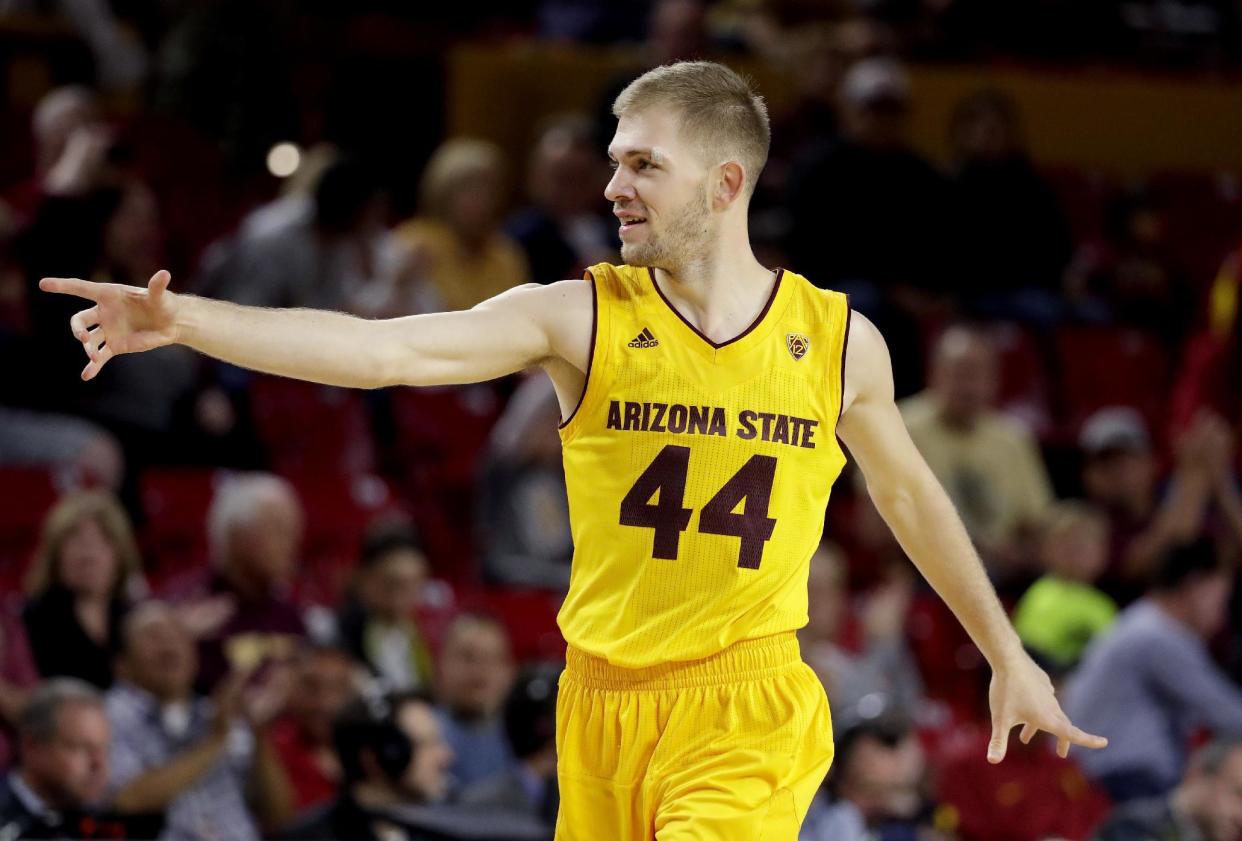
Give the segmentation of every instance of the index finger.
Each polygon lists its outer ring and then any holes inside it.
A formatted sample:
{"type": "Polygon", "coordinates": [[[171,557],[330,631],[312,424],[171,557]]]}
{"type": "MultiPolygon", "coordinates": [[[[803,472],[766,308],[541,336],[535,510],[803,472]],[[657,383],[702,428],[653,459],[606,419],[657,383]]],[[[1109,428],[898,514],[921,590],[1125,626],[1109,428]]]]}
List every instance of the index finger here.
{"type": "Polygon", "coordinates": [[[97,300],[95,291],[101,284],[90,282],[76,278],[63,278],[45,277],[40,280],[39,287],[42,291],[65,294],[69,294],[93,300],[97,300]]]}
{"type": "Polygon", "coordinates": [[[1067,723],[1067,726],[1061,727],[1051,732],[1058,738],[1058,753],[1063,757],[1067,755],[1071,744],[1093,749],[1102,749],[1108,745],[1108,740],[1104,737],[1088,733],[1073,725],[1067,723]]]}

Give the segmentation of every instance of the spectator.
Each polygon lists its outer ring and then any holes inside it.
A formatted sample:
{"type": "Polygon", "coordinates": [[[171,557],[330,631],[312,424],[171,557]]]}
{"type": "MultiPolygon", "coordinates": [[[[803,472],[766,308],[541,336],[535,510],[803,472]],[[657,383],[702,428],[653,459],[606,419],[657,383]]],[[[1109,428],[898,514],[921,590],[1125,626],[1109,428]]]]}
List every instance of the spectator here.
{"type": "Polygon", "coordinates": [[[1186,269],[1176,257],[1168,237],[1169,208],[1159,196],[1149,191],[1135,191],[1116,199],[1108,209],[1104,237],[1082,245],[1067,268],[1064,282],[1066,295],[1074,306],[1116,323],[1144,328],[1162,336],[1171,347],[1176,347],[1189,328],[1194,305],[1193,286],[1186,269]]]}
{"type": "Polygon", "coordinates": [[[545,376],[526,378],[515,392],[492,431],[479,482],[481,524],[478,530],[483,546],[483,568],[490,582],[519,587],[544,587],[563,592],[568,589],[573,548],[559,434],[556,430],[563,412],[551,383],[545,376]]]}
{"type": "Polygon", "coordinates": [[[1121,406],[1099,410],[1084,422],[1078,443],[1083,456],[1082,482],[1087,498],[1105,511],[1110,521],[1109,565],[1099,587],[1124,606],[1142,592],[1165,551],[1175,544],[1187,542],[1203,534],[1206,516],[1212,497],[1213,475],[1229,463],[1229,438],[1210,417],[1201,418],[1180,438],[1175,464],[1163,496],[1157,494],[1155,459],[1144,422],[1138,412],[1121,406]]]}
{"type": "Polygon", "coordinates": [[[233,237],[211,247],[204,256],[195,286],[202,294],[248,305],[274,307],[303,307],[343,310],[356,310],[364,290],[378,279],[388,241],[383,226],[386,206],[374,174],[358,160],[338,156],[324,167],[307,193],[293,192],[253,211],[233,237]]]}
{"type": "Polygon", "coordinates": [[[930,839],[937,836],[916,832],[928,813],[924,794],[925,757],[917,739],[907,724],[897,720],[880,719],[858,724],[837,736],[834,764],[825,786],[810,806],[799,836],[800,841],[868,841],[874,838],[909,838],[930,839]]]}
{"type": "Polygon", "coordinates": [[[341,769],[332,743],[332,723],[357,694],[355,663],[346,651],[333,647],[307,645],[301,649],[295,664],[294,689],[290,696],[287,711],[272,727],[272,744],[290,782],[296,810],[300,811],[329,802],[337,793],[341,778],[341,769]]]}
{"type": "Polygon", "coordinates": [[[1079,503],[1060,503],[1048,513],[1040,543],[1040,556],[1045,573],[1025,593],[1016,608],[1014,618],[1015,628],[1026,647],[1058,670],[1066,670],[1076,665],[1088,643],[1112,624],[1118,609],[1113,600],[1093,586],[1107,563],[1108,521],[1095,509],[1079,503]]]}
{"type": "Polygon", "coordinates": [[[1238,841],[1242,833],[1242,740],[1234,736],[1219,738],[1202,747],[1192,756],[1185,777],[1167,796],[1131,802],[1118,807],[1094,836],[1094,841],[1238,841]]]}
{"type": "Polygon", "coordinates": [[[1227,678],[1211,659],[1205,643],[1225,626],[1227,601],[1233,584],[1233,573],[1223,566],[1212,544],[1202,541],[1172,548],[1163,557],[1157,576],[1147,596],[1125,609],[1109,633],[1098,638],[1086,651],[1081,664],[1068,683],[1063,703],[1066,713],[1082,727],[1108,737],[1111,746],[1105,751],[1080,754],[1082,767],[1118,802],[1163,794],[1176,785],[1184,770],[1186,745],[1197,728],[1206,727],[1223,734],[1242,732],[1242,691],[1227,678]]]}
{"type": "Polygon", "coordinates": [[[948,194],[946,181],[908,143],[910,88],[906,72],[891,58],[873,58],[858,62],[846,73],[841,92],[841,139],[824,142],[808,152],[790,169],[788,207],[791,224],[786,245],[789,261],[817,285],[851,293],[853,306],[873,318],[888,340],[896,369],[898,396],[910,394],[923,375],[917,321],[943,309],[943,292],[953,288],[950,217],[944,211],[948,194]]]}
{"type": "Polygon", "coordinates": [[[107,694],[106,706],[113,733],[110,756],[116,808],[123,812],[164,812],[168,818],[164,838],[185,841],[225,838],[242,840],[259,838],[260,826],[269,829],[286,821],[291,813],[289,787],[267,736],[267,727],[283,707],[289,688],[286,676],[275,670],[258,682],[254,672],[233,674],[212,701],[193,692],[197,661],[193,641],[171,607],[156,601],[137,606],[127,617],[118,665],[118,682],[107,694]],[[253,814],[246,794],[253,793],[253,814]]]}
{"type": "MultiPolygon", "coordinates": [[[[292,839],[355,839],[365,841],[389,837],[383,827],[403,823],[386,812],[397,806],[433,804],[444,799],[449,788],[449,768],[454,756],[443,738],[429,697],[415,692],[352,702],[337,718],[333,727],[333,741],[342,774],[342,785],[339,796],[329,804],[299,818],[281,837],[292,839]]],[[[404,836],[416,841],[428,836],[417,833],[404,836]]]]}
{"type": "Polygon", "coordinates": [[[430,690],[433,679],[433,666],[428,644],[416,621],[416,610],[421,601],[421,592],[429,573],[428,562],[421,546],[411,530],[402,526],[385,526],[371,531],[364,542],[352,598],[344,605],[339,618],[339,632],[343,645],[354,658],[366,665],[388,691],[415,689],[430,690]]]}
{"type": "Polygon", "coordinates": [[[58,180],[57,176],[51,175],[58,165],[65,166],[107,133],[95,93],[88,88],[77,84],[54,88],[42,97],[32,113],[31,131],[34,147],[34,171],[28,179],[9,189],[3,197],[19,217],[30,217],[44,196],[49,179],[54,186],[58,180]]]}
{"type": "Polygon", "coordinates": [[[960,290],[967,302],[990,316],[1005,316],[1045,323],[1058,317],[1060,307],[1058,287],[1073,245],[1072,236],[1054,193],[1037,172],[1024,149],[1016,103],[1006,94],[995,90],[984,90],[966,97],[955,106],[949,132],[954,158],[952,185],[956,195],[957,221],[969,235],[970,247],[963,249],[960,290]]]}
{"type": "Polygon", "coordinates": [[[866,59],[895,55],[897,45],[894,32],[881,21],[867,17],[856,17],[844,21],[828,23],[810,22],[789,29],[782,49],[773,58],[787,65],[794,88],[794,105],[776,119],[772,134],[772,147],[768,163],[760,177],[761,181],[769,182],[768,171],[773,163],[777,164],[775,175],[782,183],[787,175],[789,163],[813,147],[837,136],[839,131],[838,110],[843,79],[852,65],[866,59]]]}
{"type": "Polygon", "coordinates": [[[440,146],[427,164],[420,187],[420,216],[399,226],[397,233],[410,248],[430,289],[426,308],[434,310],[462,310],[530,280],[530,271],[520,247],[500,230],[500,215],[503,202],[503,153],[497,146],[481,140],[453,139],[440,146]]]}
{"type": "Polygon", "coordinates": [[[296,571],[305,517],[293,486],[286,480],[271,474],[254,473],[237,476],[218,488],[208,515],[209,544],[214,570],[207,598],[197,603],[192,612],[193,632],[200,638],[200,688],[209,689],[231,669],[247,671],[268,659],[288,660],[307,633],[300,613],[288,595],[296,571]]]}
{"type": "Polygon", "coordinates": [[[89,486],[99,486],[115,491],[121,487],[125,471],[124,454],[116,438],[98,425],[71,415],[39,412],[0,406],[0,466],[44,469],[69,476],[74,483],[89,486]]]}
{"type": "Polygon", "coordinates": [[[77,817],[92,810],[100,804],[109,783],[108,747],[109,727],[100,696],[93,687],[71,678],[60,678],[46,683],[33,693],[21,717],[18,729],[21,749],[21,762],[0,783],[0,838],[46,838],[79,837],[77,817]]]}
{"type": "Polygon", "coordinates": [[[995,346],[983,331],[960,326],[946,330],[934,347],[928,389],[900,403],[912,439],[952,499],[997,586],[1003,591],[1026,583],[1033,560],[1024,554],[1027,536],[1052,499],[1051,485],[1037,446],[1030,433],[992,408],[998,388],[998,362],[995,346]]]}
{"type": "Polygon", "coordinates": [[[560,800],[556,772],[556,727],[555,720],[559,667],[537,666],[526,669],[518,678],[506,702],[504,713],[505,730],[516,761],[511,770],[480,781],[463,792],[459,801],[464,805],[481,809],[507,810],[528,815],[538,820],[550,831],[554,829],[560,800]]]}
{"type": "Polygon", "coordinates": [[[1085,840],[1109,810],[1111,803],[1103,791],[1090,782],[1073,758],[1061,758],[1053,749],[1053,742],[1042,734],[1027,744],[1012,738],[1003,763],[994,766],[985,759],[991,734],[984,728],[969,727],[966,732],[950,739],[936,768],[939,818],[945,824],[954,828],[959,841],[1048,841],[1052,839],[1085,840]]]}
{"type": "Polygon", "coordinates": [[[553,121],[543,131],[532,155],[528,175],[527,191],[531,203],[508,220],[504,231],[523,248],[529,263],[532,277],[536,282],[547,283],[561,279],[581,277],[586,266],[615,258],[619,249],[614,226],[600,211],[607,207],[600,199],[609,176],[597,140],[594,126],[588,117],[568,114],[553,121]]]}
{"type": "Polygon", "coordinates": [[[459,786],[466,787],[483,779],[512,769],[513,757],[503,729],[502,712],[504,701],[514,682],[514,668],[507,631],[498,619],[482,613],[463,613],[454,619],[447,629],[440,654],[437,689],[438,711],[440,727],[455,757],[450,771],[459,786]]]}
{"type": "Polygon", "coordinates": [[[132,464],[148,461],[169,443],[178,402],[190,395],[197,382],[198,364],[190,350],[176,347],[158,348],[149,359],[137,356],[87,388],[69,390],[53,387],[53,379],[38,376],[44,370],[77,368],[83,356],[80,343],[63,341],[63,329],[69,318],[82,309],[80,300],[52,300],[36,291],[38,279],[46,275],[88,277],[102,281],[144,285],[163,262],[163,233],[158,201],[145,182],[113,170],[108,156],[119,154],[109,137],[88,148],[56,192],[45,197],[15,246],[25,275],[31,334],[28,352],[42,364],[13,373],[12,402],[45,411],[61,411],[83,415],[105,427],[120,439],[132,464]]]}
{"type": "Polygon", "coordinates": [[[76,677],[103,690],[113,683],[112,659],[131,596],[141,585],[139,556],[129,519],[117,500],[105,491],[78,492],[63,498],[45,518],[41,544],[31,571],[23,620],[36,667],[43,677],[76,677]]]}
{"type": "Polygon", "coordinates": [[[799,632],[799,639],[807,662],[821,679],[829,698],[835,728],[844,731],[846,723],[885,712],[911,718],[918,713],[922,694],[922,686],[917,667],[905,640],[904,631],[912,594],[912,582],[909,576],[896,571],[878,585],[867,598],[862,616],[862,642],[858,651],[849,650],[842,642],[850,608],[846,568],[839,551],[830,544],[825,544],[812,556],[809,577],[809,621],[799,632]]]}

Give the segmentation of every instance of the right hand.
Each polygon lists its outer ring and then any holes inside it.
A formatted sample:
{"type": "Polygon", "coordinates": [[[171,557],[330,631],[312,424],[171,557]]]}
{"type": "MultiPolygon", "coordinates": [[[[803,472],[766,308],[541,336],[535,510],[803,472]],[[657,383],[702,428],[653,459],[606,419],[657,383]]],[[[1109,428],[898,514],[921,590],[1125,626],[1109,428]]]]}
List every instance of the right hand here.
{"type": "Polygon", "coordinates": [[[95,302],[95,306],[77,313],[69,321],[74,337],[81,341],[90,361],[80,374],[83,380],[91,380],[114,355],[146,351],[177,342],[176,315],[178,306],[177,295],[168,291],[170,274],[162,269],[154,274],[146,289],[120,284],[93,282],[75,278],[43,278],[39,285],[42,291],[74,295],[95,302]]]}

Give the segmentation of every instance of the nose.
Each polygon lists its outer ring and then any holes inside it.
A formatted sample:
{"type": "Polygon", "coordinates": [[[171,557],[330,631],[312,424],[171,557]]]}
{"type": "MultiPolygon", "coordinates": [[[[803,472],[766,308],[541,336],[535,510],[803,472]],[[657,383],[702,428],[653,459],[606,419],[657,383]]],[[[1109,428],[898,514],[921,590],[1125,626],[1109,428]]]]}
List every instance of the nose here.
{"type": "Polygon", "coordinates": [[[614,203],[623,200],[634,199],[635,193],[625,167],[618,166],[614,171],[610,180],[606,186],[604,194],[607,200],[614,203]]]}

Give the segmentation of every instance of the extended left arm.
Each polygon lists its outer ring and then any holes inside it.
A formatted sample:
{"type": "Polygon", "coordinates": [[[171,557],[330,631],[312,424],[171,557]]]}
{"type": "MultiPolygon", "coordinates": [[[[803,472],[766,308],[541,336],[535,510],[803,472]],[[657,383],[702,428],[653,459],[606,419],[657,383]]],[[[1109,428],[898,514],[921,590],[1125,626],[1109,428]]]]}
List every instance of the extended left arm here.
{"type": "Polygon", "coordinates": [[[951,501],[910,439],[894,400],[891,364],[882,336],[868,320],[856,313],[852,321],[846,365],[845,409],[837,431],[864,474],[871,498],[909,557],[957,617],[992,666],[993,677],[990,695],[994,731],[987,758],[995,763],[1003,759],[1010,729],[1023,723],[1022,740],[1027,743],[1039,729],[1058,736],[1058,751],[1065,756],[1071,743],[1103,748],[1105,741],[1073,727],[1056,702],[1051,682],[1026,654],[1003,609],[951,501]]]}

